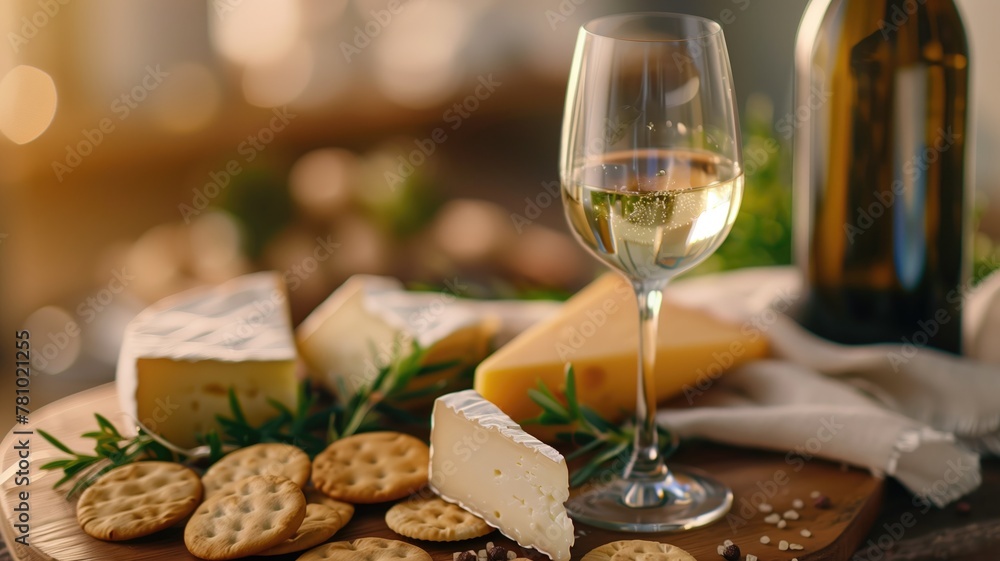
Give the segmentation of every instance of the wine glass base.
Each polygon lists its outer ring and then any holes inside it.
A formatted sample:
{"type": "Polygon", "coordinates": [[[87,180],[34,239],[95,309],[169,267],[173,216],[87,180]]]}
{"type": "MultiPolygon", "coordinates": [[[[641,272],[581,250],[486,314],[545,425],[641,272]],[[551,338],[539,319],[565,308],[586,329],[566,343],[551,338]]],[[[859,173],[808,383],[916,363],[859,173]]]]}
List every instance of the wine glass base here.
{"type": "Polygon", "coordinates": [[[667,480],[637,484],[617,476],[612,481],[595,483],[589,488],[570,498],[566,505],[571,518],[589,525],[612,530],[630,532],[662,532],[689,529],[706,525],[715,521],[726,515],[733,503],[733,494],[729,488],[700,470],[672,465],[667,480]],[[660,497],[659,505],[635,509],[625,504],[623,497],[637,492],[637,486],[643,487],[638,491],[648,497],[651,493],[660,497]]]}

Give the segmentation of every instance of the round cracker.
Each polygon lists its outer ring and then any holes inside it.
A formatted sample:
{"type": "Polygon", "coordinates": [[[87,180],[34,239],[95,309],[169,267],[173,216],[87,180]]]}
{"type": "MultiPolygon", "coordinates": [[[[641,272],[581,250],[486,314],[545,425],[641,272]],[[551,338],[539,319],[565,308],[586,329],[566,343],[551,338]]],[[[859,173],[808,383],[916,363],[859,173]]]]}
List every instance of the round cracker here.
{"type": "Polygon", "coordinates": [[[298,558],[297,561],[322,561],[326,560],[341,561],[390,561],[395,560],[418,561],[432,561],[432,557],[424,550],[416,546],[400,541],[381,538],[361,538],[351,542],[341,541],[322,545],[310,550],[298,558]]]}
{"type": "Polygon", "coordinates": [[[129,464],[110,470],[83,492],[77,506],[77,519],[83,530],[90,536],[107,541],[122,541],[148,535],[170,527],[184,519],[195,510],[202,498],[202,485],[196,473],[175,462],[147,461],[129,464]]]}
{"type": "Polygon", "coordinates": [[[358,504],[369,504],[395,500],[408,496],[426,484],[428,480],[429,448],[425,443],[414,437],[402,433],[386,431],[359,434],[335,441],[316,457],[313,464],[312,482],[316,488],[332,498],[358,504]]]}
{"type": "Polygon", "coordinates": [[[608,543],[591,550],[583,557],[581,561],[635,561],[639,560],[646,561],[697,561],[689,552],[671,544],[642,540],[622,540],[608,543]]]}
{"type": "Polygon", "coordinates": [[[252,555],[278,545],[294,535],[305,517],[306,505],[304,496],[298,485],[286,478],[270,475],[252,476],[227,487],[208,499],[198,508],[185,527],[184,542],[190,552],[200,558],[213,561],[226,560],[252,555]]]}
{"type": "Polygon", "coordinates": [[[220,490],[231,484],[251,476],[264,475],[273,475],[289,479],[301,488],[308,481],[311,465],[308,455],[296,446],[280,443],[261,443],[236,450],[224,456],[207,470],[202,478],[206,498],[210,497],[220,490]]]}
{"type": "Polygon", "coordinates": [[[308,504],[320,504],[330,508],[335,511],[345,525],[351,520],[355,512],[355,508],[352,504],[332,498],[311,487],[303,490],[308,504]]]}
{"type": "Polygon", "coordinates": [[[329,539],[346,524],[347,520],[343,520],[335,510],[321,504],[307,504],[305,517],[299,528],[291,538],[280,544],[257,554],[263,556],[270,556],[302,551],[309,549],[325,542],[329,539]]]}
{"type": "Polygon", "coordinates": [[[395,532],[403,536],[416,539],[441,542],[459,541],[484,536],[495,530],[479,517],[461,508],[438,497],[429,498],[416,498],[398,503],[386,512],[385,519],[387,526],[395,532]]]}

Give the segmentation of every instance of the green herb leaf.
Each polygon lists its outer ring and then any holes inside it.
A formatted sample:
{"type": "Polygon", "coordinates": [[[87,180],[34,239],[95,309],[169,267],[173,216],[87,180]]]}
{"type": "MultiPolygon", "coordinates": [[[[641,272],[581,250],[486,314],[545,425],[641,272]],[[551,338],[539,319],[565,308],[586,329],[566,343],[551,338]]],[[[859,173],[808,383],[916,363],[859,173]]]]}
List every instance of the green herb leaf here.
{"type": "MultiPolygon", "coordinates": [[[[565,406],[542,381],[538,381],[538,387],[529,389],[526,394],[543,410],[537,417],[523,421],[522,424],[536,424],[554,426],[568,426],[572,430],[559,432],[555,435],[560,441],[577,447],[566,456],[568,460],[587,458],[584,464],[571,474],[571,485],[576,486],[585,482],[594,475],[601,466],[630,449],[634,436],[634,428],[630,426],[619,426],[605,419],[592,409],[579,403],[573,366],[567,364],[564,384],[565,406]]],[[[658,431],[663,447],[663,452],[666,456],[674,450],[674,440],[668,430],[659,427],[658,431]]]]}
{"type": "Polygon", "coordinates": [[[110,421],[99,414],[94,414],[99,430],[83,433],[84,437],[95,439],[94,454],[85,453],[74,451],[44,430],[37,431],[44,439],[63,452],[69,454],[70,458],[55,460],[40,466],[44,470],[62,470],[64,476],[53,485],[55,489],[74,479],[77,479],[66,498],[70,498],[87,488],[101,475],[114,468],[148,457],[165,460],[177,460],[176,455],[141,430],[135,437],[125,438],[110,421]]]}

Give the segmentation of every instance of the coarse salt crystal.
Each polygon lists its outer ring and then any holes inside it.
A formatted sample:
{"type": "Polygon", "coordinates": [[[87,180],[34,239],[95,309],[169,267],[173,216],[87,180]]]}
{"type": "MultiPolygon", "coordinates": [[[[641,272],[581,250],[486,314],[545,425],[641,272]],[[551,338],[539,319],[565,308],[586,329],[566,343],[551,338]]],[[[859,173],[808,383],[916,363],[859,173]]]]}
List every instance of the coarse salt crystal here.
{"type": "Polygon", "coordinates": [[[511,561],[512,561],[518,557],[514,551],[508,551],[507,555],[507,559],[511,561]]]}
{"type": "Polygon", "coordinates": [[[803,529],[799,532],[801,536],[808,538],[812,536],[812,532],[807,529],[803,529]]]}
{"type": "Polygon", "coordinates": [[[773,513],[764,518],[765,523],[770,523],[772,524],[777,523],[780,519],[781,521],[781,517],[778,513],[773,513]]]}
{"type": "Polygon", "coordinates": [[[729,547],[728,546],[734,545],[734,544],[731,540],[727,539],[725,541],[724,539],[723,546],[729,547]]]}
{"type": "Polygon", "coordinates": [[[799,519],[799,515],[797,511],[793,510],[788,510],[782,515],[784,519],[793,520],[797,520],[799,519]]]}
{"type": "Polygon", "coordinates": [[[763,535],[765,536],[761,536],[760,541],[761,544],[769,544],[771,540],[770,540],[769,536],[763,535]]]}
{"type": "Polygon", "coordinates": [[[781,540],[778,546],[779,550],[784,551],[788,550],[789,547],[789,543],[785,540],[781,540]]]}
{"type": "Polygon", "coordinates": [[[773,512],[773,506],[767,503],[761,503],[758,507],[758,511],[765,514],[773,512]]]}
{"type": "Polygon", "coordinates": [[[746,561],[757,561],[758,557],[752,554],[746,554],[746,561]]]}
{"type": "Polygon", "coordinates": [[[804,548],[805,547],[799,544],[791,543],[789,545],[789,549],[792,550],[803,550],[804,548]]]}
{"type": "Polygon", "coordinates": [[[784,519],[778,521],[777,526],[780,529],[786,528],[787,524],[786,520],[782,520],[784,519]]]}
{"type": "Polygon", "coordinates": [[[804,502],[800,499],[797,499],[793,500],[792,505],[794,509],[802,509],[804,506],[804,502]]]}
{"type": "Polygon", "coordinates": [[[818,491],[812,491],[810,494],[810,498],[815,499],[820,497],[821,495],[822,494],[818,491]]]}
{"type": "Polygon", "coordinates": [[[721,556],[724,554],[725,546],[721,545],[720,544],[717,548],[717,551],[720,556],[721,556]]]}

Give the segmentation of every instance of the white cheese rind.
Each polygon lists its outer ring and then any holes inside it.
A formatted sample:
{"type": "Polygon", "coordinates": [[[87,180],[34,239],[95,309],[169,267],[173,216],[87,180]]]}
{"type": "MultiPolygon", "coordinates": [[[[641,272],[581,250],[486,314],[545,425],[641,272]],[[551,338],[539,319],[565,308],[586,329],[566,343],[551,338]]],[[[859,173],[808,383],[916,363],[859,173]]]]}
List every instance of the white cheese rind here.
{"type": "Polygon", "coordinates": [[[435,401],[432,419],[429,485],[440,496],[476,514],[524,547],[533,547],[556,561],[568,561],[574,540],[573,524],[563,505],[569,497],[569,475],[564,457],[553,448],[525,432],[508,416],[472,389],[442,396],[435,401]]]}
{"type": "Polygon", "coordinates": [[[367,275],[355,275],[348,279],[308,316],[295,331],[301,355],[309,367],[310,374],[317,382],[333,392],[339,391],[342,384],[349,390],[354,390],[373,379],[379,368],[391,359],[399,347],[406,351],[414,340],[428,351],[424,358],[428,363],[457,362],[458,366],[421,379],[427,385],[453,376],[454,372],[468,365],[478,363],[488,352],[489,340],[496,329],[496,319],[476,313],[461,302],[454,294],[407,292],[399,281],[393,278],[367,275]]]}
{"type": "Polygon", "coordinates": [[[250,421],[276,413],[267,404],[267,397],[294,407],[296,391],[294,364],[297,356],[284,284],[278,273],[264,272],[242,276],[215,286],[195,288],[160,300],[137,315],[126,327],[116,372],[117,391],[123,412],[183,447],[195,445],[193,430],[212,428],[216,412],[227,414],[225,394],[232,385],[240,396],[250,421]],[[221,365],[218,380],[213,379],[213,364],[221,365]]]}

